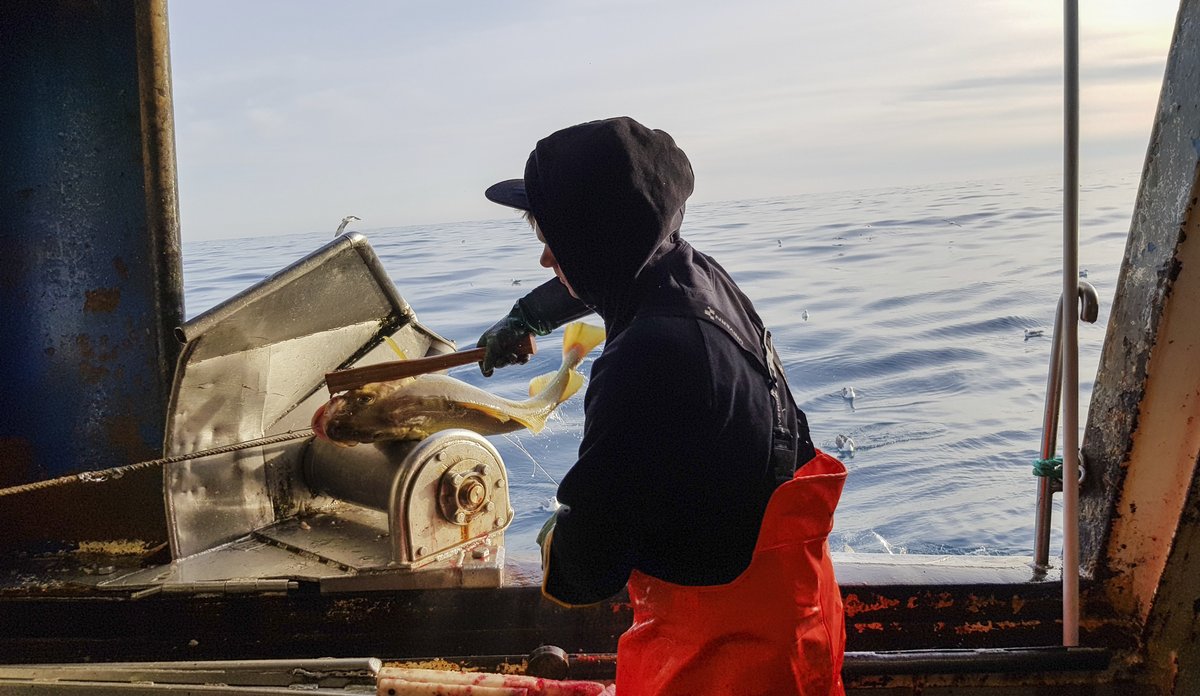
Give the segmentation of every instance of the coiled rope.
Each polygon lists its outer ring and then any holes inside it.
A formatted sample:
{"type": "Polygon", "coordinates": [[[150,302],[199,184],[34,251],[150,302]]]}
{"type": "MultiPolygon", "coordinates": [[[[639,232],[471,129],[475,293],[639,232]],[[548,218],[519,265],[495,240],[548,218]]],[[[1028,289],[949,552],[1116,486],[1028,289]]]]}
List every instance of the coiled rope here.
{"type": "Polygon", "coordinates": [[[111,479],[118,479],[129,473],[144,469],[215,455],[222,454],[306,438],[314,435],[311,427],[296,430],[246,441],[164,458],[149,460],[98,471],[89,471],[0,489],[0,497],[20,494],[80,482],[99,482],[111,479]]]}
{"type": "Polygon", "coordinates": [[[1059,456],[1047,459],[1038,459],[1033,462],[1033,475],[1041,477],[1047,477],[1061,481],[1063,476],[1063,458],[1059,456]]]}

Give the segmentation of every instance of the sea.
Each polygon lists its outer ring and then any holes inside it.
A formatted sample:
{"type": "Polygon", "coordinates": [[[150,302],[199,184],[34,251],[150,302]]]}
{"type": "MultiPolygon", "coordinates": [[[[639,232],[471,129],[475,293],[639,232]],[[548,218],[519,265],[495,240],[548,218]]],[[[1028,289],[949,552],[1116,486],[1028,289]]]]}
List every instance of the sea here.
{"type": "MultiPolygon", "coordinates": [[[[816,446],[833,453],[847,437],[854,444],[840,453],[850,471],[831,535],[831,549],[846,553],[1032,555],[1036,486],[1031,467],[1039,452],[1055,311],[1062,290],[1062,183],[1057,174],[689,204],[682,236],[720,262],[748,294],[771,331],[797,402],[807,414],[816,446]]],[[[509,309],[514,301],[550,275],[537,264],[541,248],[523,220],[500,212],[498,219],[377,229],[350,226],[368,239],[398,289],[424,324],[465,348],[509,309]]],[[[563,403],[544,432],[491,437],[507,467],[515,519],[505,534],[507,557],[517,563],[537,562],[536,533],[555,506],[557,484],[575,461],[583,426],[582,397],[563,403]]],[[[1100,295],[1099,320],[1079,325],[1081,425],[1085,418],[1140,177],[1132,171],[1087,178],[1080,191],[1079,273],[1100,295]]],[[[192,318],[327,243],[345,211],[332,211],[327,229],[315,232],[184,243],[185,312],[192,318]]],[[[508,397],[523,398],[529,378],[557,367],[562,331],[540,339],[538,355],[528,365],[505,368],[485,380],[473,365],[454,369],[450,375],[508,397]]],[[[1056,500],[1051,552],[1061,554],[1060,500],[1056,500]]]]}

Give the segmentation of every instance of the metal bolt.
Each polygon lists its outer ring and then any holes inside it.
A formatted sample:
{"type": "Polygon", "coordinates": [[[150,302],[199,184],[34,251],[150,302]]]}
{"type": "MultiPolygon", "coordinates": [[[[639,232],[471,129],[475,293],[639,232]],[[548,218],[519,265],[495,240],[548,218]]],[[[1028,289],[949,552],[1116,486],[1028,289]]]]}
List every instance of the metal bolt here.
{"type": "Polygon", "coordinates": [[[455,522],[462,525],[466,520],[466,512],[462,510],[458,510],[455,514],[455,522]]]}
{"type": "Polygon", "coordinates": [[[465,502],[472,508],[477,508],[484,500],[486,496],[485,488],[483,484],[476,480],[471,482],[462,489],[461,493],[464,497],[465,502]]]}
{"type": "Polygon", "coordinates": [[[485,462],[477,467],[477,471],[480,475],[484,476],[488,476],[490,472],[490,467],[485,462]]]}
{"type": "Polygon", "coordinates": [[[490,512],[494,511],[495,505],[494,501],[488,501],[485,506],[485,511],[490,512]]]}
{"type": "Polygon", "coordinates": [[[427,548],[424,546],[419,546],[415,552],[416,556],[424,556],[427,552],[427,548]]]}
{"type": "Polygon", "coordinates": [[[436,461],[444,461],[447,455],[445,451],[438,451],[435,457],[436,461]]]}
{"type": "Polygon", "coordinates": [[[480,546],[472,550],[472,557],[476,559],[486,559],[490,554],[490,549],[485,546],[480,546]]]}
{"type": "Polygon", "coordinates": [[[461,486],[465,479],[465,478],[462,474],[456,473],[452,478],[452,483],[456,488],[461,486]]]}
{"type": "Polygon", "coordinates": [[[505,485],[505,480],[501,478],[502,479],[497,479],[493,485],[497,488],[503,488],[505,485]]]}

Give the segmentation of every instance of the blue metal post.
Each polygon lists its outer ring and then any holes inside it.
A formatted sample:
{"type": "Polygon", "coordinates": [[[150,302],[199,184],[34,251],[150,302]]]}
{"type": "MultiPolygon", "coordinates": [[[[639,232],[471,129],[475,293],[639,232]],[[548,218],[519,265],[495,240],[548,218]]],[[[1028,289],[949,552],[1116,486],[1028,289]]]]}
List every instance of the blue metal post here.
{"type": "Polygon", "coordinates": [[[177,349],[171,330],[182,322],[182,292],[165,0],[105,0],[83,1],[8,0],[0,5],[0,328],[0,487],[76,472],[102,469],[160,456],[171,373],[177,349]]]}

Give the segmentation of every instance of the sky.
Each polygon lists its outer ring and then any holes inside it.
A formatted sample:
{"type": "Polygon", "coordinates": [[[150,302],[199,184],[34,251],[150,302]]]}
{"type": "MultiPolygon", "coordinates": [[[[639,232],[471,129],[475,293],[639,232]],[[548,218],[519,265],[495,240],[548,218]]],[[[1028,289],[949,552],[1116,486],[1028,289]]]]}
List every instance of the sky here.
{"type": "MultiPolygon", "coordinates": [[[[586,0],[486,2],[363,0],[357,2],[193,0],[171,3],[169,14],[181,224],[183,241],[331,231],[350,213],[363,219],[350,228],[361,230],[512,217],[481,195],[488,184],[519,176],[536,141],[561,127],[624,114],[670,133],[691,159],[697,180],[694,203],[1062,172],[1062,7],[1052,0],[849,0],[819,3],[796,0],[586,0]]],[[[1139,171],[1146,151],[1177,8],[1176,0],[1082,0],[1081,5],[1081,173],[1139,171]]]]}

